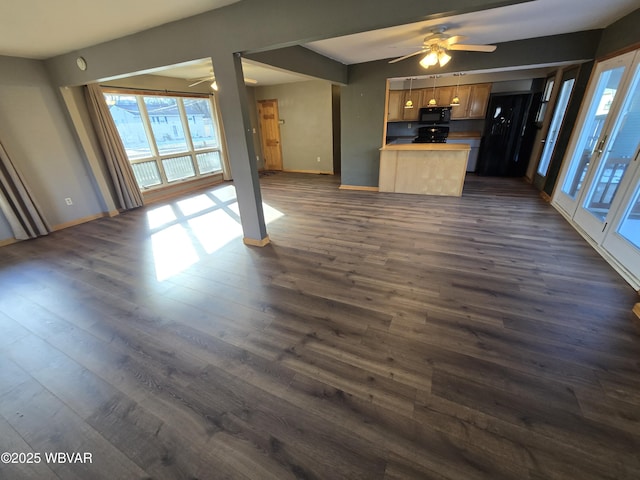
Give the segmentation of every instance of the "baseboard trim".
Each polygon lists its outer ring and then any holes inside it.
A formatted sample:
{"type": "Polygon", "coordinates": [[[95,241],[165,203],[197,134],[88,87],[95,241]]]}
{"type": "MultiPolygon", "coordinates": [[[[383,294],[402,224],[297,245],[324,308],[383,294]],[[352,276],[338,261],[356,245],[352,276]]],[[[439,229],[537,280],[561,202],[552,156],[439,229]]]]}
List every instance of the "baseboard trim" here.
{"type": "Polygon", "coordinates": [[[57,231],[92,221],[97,219],[106,217],[111,215],[112,212],[102,212],[104,213],[95,214],[90,216],[84,217],[68,222],[52,226],[52,231],[57,231]]]}
{"type": "Polygon", "coordinates": [[[308,170],[288,169],[284,169],[281,171],[289,173],[303,173],[308,174],[327,175],[333,175],[333,171],[312,170],[308,170]]]}
{"type": "Polygon", "coordinates": [[[263,247],[269,244],[270,243],[270,239],[268,235],[266,237],[260,240],[258,240],[246,237],[243,238],[243,243],[246,245],[250,246],[263,247]]]}
{"type": "Polygon", "coordinates": [[[552,198],[546,192],[542,191],[540,193],[540,197],[545,201],[548,203],[550,203],[552,202],[552,198]]]}
{"type": "Polygon", "coordinates": [[[363,186],[351,185],[341,184],[338,189],[345,190],[367,191],[379,192],[379,187],[367,186],[363,186]]]}
{"type": "Polygon", "coordinates": [[[14,238],[9,238],[11,239],[1,240],[0,241],[0,247],[2,247],[17,243],[18,241],[18,240],[14,238]]]}

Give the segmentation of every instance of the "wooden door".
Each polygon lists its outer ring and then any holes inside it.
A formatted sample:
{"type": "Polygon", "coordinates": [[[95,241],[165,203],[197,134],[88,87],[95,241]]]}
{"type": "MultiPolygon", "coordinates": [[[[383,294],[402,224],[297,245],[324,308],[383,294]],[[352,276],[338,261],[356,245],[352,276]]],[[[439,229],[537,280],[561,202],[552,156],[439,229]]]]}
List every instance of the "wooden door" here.
{"type": "Polygon", "coordinates": [[[258,110],[260,126],[262,148],[263,152],[265,170],[282,170],[282,156],[279,123],[278,104],[276,99],[262,100],[258,101],[258,110]]]}

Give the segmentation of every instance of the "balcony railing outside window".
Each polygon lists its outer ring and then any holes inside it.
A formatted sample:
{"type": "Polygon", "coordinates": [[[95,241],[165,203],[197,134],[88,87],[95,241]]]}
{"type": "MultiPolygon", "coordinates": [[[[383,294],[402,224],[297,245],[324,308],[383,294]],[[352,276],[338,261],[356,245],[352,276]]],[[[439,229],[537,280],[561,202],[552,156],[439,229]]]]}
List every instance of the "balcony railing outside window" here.
{"type": "Polygon", "coordinates": [[[158,188],[176,182],[221,172],[223,167],[220,137],[213,104],[209,98],[204,97],[200,98],[158,95],[144,95],[108,92],[105,96],[140,189],[158,188]]]}

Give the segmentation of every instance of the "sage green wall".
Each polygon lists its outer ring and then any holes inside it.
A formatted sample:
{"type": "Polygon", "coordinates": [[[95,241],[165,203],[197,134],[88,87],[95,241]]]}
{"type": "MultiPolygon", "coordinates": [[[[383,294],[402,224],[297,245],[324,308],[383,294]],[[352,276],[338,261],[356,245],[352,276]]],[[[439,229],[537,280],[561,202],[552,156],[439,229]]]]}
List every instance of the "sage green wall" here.
{"type": "MultiPolygon", "coordinates": [[[[43,62],[12,57],[0,57],[0,139],[13,162],[23,175],[45,218],[53,226],[101,213],[93,182],[89,175],[57,90],[52,86],[43,62]],[[71,197],[75,203],[71,206],[66,206],[64,197],[71,197]]],[[[14,235],[0,230],[0,240],[10,238],[14,235]]]]}
{"type": "Polygon", "coordinates": [[[11,230],[8,222],[2,213],[1,211],[0,214],[0,241],[9,239],[13,238],[13,234],[11,230]]]}
{"type": "Polygon", "coordinates": [[[280,130],[284,169],[329,173],[333,172],[332,108],[332,84],[327,81],[307,81],[255,88],[256,100],[276,99],[278,101],[279,115],[281,121],[280,130]]]}
{"type": "Polygon", "coordinates": [[[640,48],[640,8],[614,23],[604,30],[596,55],[596,59],[613,54],[618,51],[634,45],[640,48]]]}

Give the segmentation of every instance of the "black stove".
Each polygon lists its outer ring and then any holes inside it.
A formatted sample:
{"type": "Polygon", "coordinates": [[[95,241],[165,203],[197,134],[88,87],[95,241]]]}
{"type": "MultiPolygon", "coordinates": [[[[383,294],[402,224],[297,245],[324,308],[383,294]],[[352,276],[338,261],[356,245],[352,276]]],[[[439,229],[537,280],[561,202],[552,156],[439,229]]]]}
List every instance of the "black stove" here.
{"type": "Polygon", "coordinates": [[[448,136],[449,130],[449,126],[437,125],[432,125],[430,126],[420,127],[418,130],[418,135],[413,141],[413,143],[445,143],[448,136]]]}

